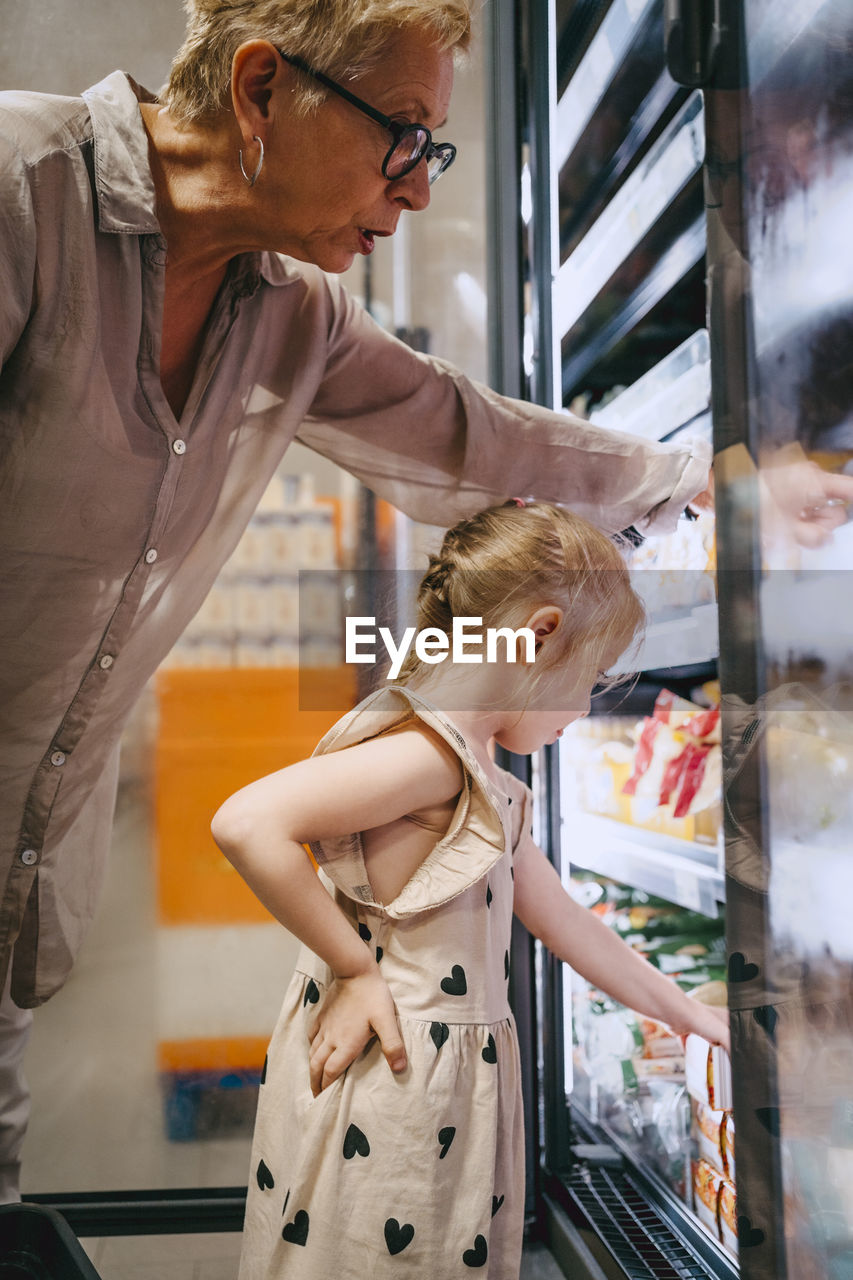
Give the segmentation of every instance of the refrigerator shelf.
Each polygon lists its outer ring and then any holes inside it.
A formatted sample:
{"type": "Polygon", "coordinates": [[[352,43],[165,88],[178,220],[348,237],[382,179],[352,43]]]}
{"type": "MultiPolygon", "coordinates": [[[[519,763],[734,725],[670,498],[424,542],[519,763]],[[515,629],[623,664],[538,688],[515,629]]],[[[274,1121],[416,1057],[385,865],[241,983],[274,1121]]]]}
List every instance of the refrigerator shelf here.
{"type": "Polygon", "coordinates": [[[615,820],[574,810],[563,815],[565,863],[595,872],[712,918],[717,918],[725,898],[724,874],[719,867],[719,852],[717,848],[631,827],[615,820]]]}
{"type": "MultiPolygon", "coordinates": [[[[671,300],[672,293],[679,286],[684,288],[692,271],[704,260],[706,241],[705,217],[702,213],[678,233],[673,241],[665,248],[644,277],[608,318],[604,317],[584,335],[578,336],[562,355],[562,390],[565,403],[582,388],[583,379],[599,368],[621,341],[630,335],[636,337],[641,323],[664,298],[671,300]]],[[[622,381],[621,371],[611,380],[622,381]]]]}
{"type": "Polygon", "coordinates": [[[586,311],[620,264],[627,258],[701,167],[704,155],[704,116],[701,95],[697,92],[689,98],[637,168],[625,182],[573,252],[560,267],[554,285],[553,299],[555,331],[562,339],[586,311]]]}
{"type": "Polygon", "coordinates": [[[640,25],[652,8],[652,0],[616,0],[594,36],[557,105],[555,134],[556,138],[554,162],[559,170],[567,162],[617,71],[630,53],[632,40],[640,25]]]}
{"type": "Polygon", "coordinates": [[[622,1170],[582,1162],[574,1163],[563,1184],[567,1194],[631,1280],[737,1280],[738,1266],[693,1214],[655,1178],[633,1165],[631,1155],[606,1127],[593,1125],[576,1104],[572,1111],[572,1129],[583,1142],[609,1144],[624,1157],[622,1170]]]}
{"type": "MultiPolygon", "coordinates": [[[[675,668],[704,665],[717,660],[719,652],[717,604],[712,602],[698,605],[669,617],[655,617],[655,595],[665,587],[665,573],[652,569],[637,571],[633,576],[633,583],[639,595],[643,598],[651,618],[638,653],[628,652],[625,671],[657,672],[675,668]]],[[[694,570],[681,570],[685,576],[692,575],[697,584],[700,574],[694,570]]],[[[609,674],[618,674],[623,670],[618,662],[609,674]]]]}
{"type": "Polygon", "coordinates": [[[617,1262],[624,1267],[631,1280],[708,1280],[709,1269],[670,1229],[653,1208],[645,1201],[626,1175],[614,1177],[606,1171],[598,1170],[572,1179],[569,1184],[569,1195],[599,1235],[617,1262]]]}
{"type": "MultiPolygon", "coordinates": [[[[610,427],[658,441],[702,415],[706,415],[710,407],[710,346],[708,330],[699,329],[631,386],[616,396],[603,408],[597,408],[590,415],[590,421],[596,425],[610,427]]],[[[710,440],[710,420],[707,429],[710,440]]]]}

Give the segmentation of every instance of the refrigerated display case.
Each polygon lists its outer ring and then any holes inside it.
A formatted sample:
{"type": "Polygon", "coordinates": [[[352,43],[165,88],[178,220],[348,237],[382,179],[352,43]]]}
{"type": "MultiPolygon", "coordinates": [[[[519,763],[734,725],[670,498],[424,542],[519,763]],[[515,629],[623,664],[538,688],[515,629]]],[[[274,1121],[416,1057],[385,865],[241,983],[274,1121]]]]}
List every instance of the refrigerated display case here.
{"type": "Polygon", "coordinates": [[[517,16],[524,107],[520,122],[520,254],[525,290],[519,342],[522,379],[530,397],[660,440],[689,430],[713,438],[717,520],[709,530],[685,524],[674,537],[635,550],[635,571],[654,584],[641,679],[616,714],[638,725],[664,687],[688,696],[716,677],[721,687],[723,818],[716,842],[693,830],[633,821],[617,779],[625,754],[601,752],[627,726],[600,716],[585,750],[570,735],[535,763],[540,835],[572,891],[591,893],[589,876],[603,877],[634,904],[679,908],[725,934],[724,960],[733,1035],[731,1109],[723,1120],[672,1094],[669,1108],[620,1066],[637,1056],[630,1019],[576,986],[549,956],[537,954],[540,1203],[560,1232],[557,1206],[595,1242],[594,1255],[569,1245],[577,1274],[683,1277],[738,1274],[750,1280],[853,1276],[853,1009],[847,904],[852,877],[853,538],[846,523],[818,550],[804,547],[826,502],[848,503],[809,468],[853,475],[853,398],[849,200],[853,145],[853,10],[842,0],[808,0],[794,5],[666,0],[538,0],[517,16]],[[682,1172],[685,1132],[694,1169],[682,1172]]]}

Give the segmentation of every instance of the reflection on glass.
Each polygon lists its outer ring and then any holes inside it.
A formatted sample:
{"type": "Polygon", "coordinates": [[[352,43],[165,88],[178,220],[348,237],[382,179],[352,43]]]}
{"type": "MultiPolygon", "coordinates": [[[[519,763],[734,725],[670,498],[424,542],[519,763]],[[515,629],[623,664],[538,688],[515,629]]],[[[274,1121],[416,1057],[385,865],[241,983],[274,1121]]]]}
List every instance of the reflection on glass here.
{"type": "Polygon", "coordinates": [[[763,1152],[766,1185],[777,1168],[782,1202],[774,1207],[781,1256],[775,1265],[762,1262],[770,1217],[755,1178],[743,1208],[751,1277],[849,1277],[853,1272],[853,955],[847,909],[853,884],[853,530],[847,519],[853,499],[853,375],[850,362],[851,274],[849,194],[853,168],[853,128],[851,121],[853,10],[842,0],[785,7],[760,1],[745,8],[747,92],[736,93],[740,135],[720,127],[709,150],[708,203],[716,211],[715,242],[724,255],[742,254],[741,283],[750,316],[744,414],[749,452],[759,468],[730,471],[730,498],[749,521],[756,514],[761,580],[752,620],[761,676],[756,706],[730,699],[727,798],[737,821],[728,850],[729,871],[741,885],[740,933],[753,910],[756,940],[768,929],[766,953],[738,954],[735,1007],[743,1011],[739,1033],[755,1067],[754,1081],[743,1082],[739,1128],[753,1153],[763,1152]],[[744,767],[751,752],[760,752],[761,767],[744,767]]]}

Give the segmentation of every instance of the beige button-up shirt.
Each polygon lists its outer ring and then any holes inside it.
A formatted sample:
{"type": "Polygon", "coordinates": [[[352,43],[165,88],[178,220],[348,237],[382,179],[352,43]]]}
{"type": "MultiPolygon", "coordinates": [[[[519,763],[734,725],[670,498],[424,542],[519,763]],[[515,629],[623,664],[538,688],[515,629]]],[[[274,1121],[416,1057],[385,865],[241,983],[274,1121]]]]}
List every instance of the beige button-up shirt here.
{"type": "Polygon", "coordinates": [[[25,1008],[45,1001],[65,980],[96,905],[109,840],[121,728],[143,685],[194,614],[233,548],[290,441],[296,439],[334,460],[415,519],[447,524],[487,503],[518,493],[558,499],[610,530],[668,524],[705,483],[709,456],[702,446],[656,446],[499,396],[439,360],[414,353],[378,327],[332,277],[271,253],[235,258],[211,316],[195,380],[179,421],[164,398],[158,374],[166,255],[138,101],[149,96],[118,71],[77,99],[11,92],[0,94],[0,830],[0,985],[13,949],[13,999],[25,1008]]]}

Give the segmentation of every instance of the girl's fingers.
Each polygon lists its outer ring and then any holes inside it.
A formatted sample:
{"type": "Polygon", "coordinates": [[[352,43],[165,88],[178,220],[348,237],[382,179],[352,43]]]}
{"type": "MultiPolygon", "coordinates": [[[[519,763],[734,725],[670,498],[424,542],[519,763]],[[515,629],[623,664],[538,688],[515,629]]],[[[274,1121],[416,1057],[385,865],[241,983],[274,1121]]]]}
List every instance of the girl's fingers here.
{"type": "Polygon", "coordinates": [[[309,1056],[309,1076],[312,1093],[315,1097],[321,1090],[324,1071],[328,1059],[333,1050],[333,1046],[329,1045],[322,1036],[314,1039],[309,1056]]]}
{"type": "Polygon", "coordinates": [[[352,1062],[357,1055],[347,1052],[337,1047],[326,1060],[322,1074],[321,1085],[321,1090],[326,1088],[339,1078],[352,1062]]]}
{"type": "Polygon", "coordinates": [[[407,1063],[407,1056],[395,1014],[393,1010],[386,1014],[372,1020],[372,1026],[380,1042],[380,1046],[388,1064],[392,1071],[399,1072],[405,1070],[407,1063]]]}

